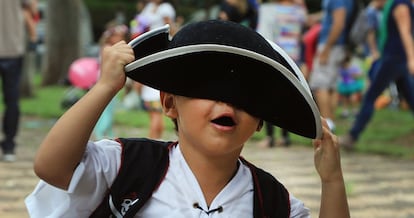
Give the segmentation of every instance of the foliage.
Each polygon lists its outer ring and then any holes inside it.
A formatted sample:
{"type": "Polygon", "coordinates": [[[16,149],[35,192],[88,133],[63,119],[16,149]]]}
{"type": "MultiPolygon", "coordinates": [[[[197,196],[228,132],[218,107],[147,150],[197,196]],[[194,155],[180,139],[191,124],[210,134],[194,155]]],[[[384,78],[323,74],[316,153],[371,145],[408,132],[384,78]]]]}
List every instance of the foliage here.
{"type": "MultiPolygon", "coordinates": [[[[21,104],[21,112],[26,115],[37,116],[48,118],[53,118],[58,119],[65,111],[65,109],[61,107],[61,102],[65,94],[70,88],[66,86],[56,85],[55,86],[41,87],[38,86],[36,89],[36,93],[35,97],[28,98],[22,99],[21,104]]],[[[115,113],[114,119],[116,124],[146,128],[148,124],[149,120],[148,116],[146,112],[142,110],[124,110],[118,103],[118,107],[115,113]]],[[[165,122],[167,130],[172,130],[173,126],[171,122],[165,117],[165,122]]],[[[123,94],[122,92],[116,97],[120,100],[123,94]]],[[[2,104],[0,108],[4,107],[2,104]]]]}

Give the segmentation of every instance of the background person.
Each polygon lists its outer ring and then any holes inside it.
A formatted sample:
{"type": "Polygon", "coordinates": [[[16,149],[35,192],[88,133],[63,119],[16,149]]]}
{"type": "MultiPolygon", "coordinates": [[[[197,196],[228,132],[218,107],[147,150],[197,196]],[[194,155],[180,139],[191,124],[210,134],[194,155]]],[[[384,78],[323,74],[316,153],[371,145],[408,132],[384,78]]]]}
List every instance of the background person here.
{"type": "Polygon", "coordinates": [[[352,63],[352,54],[348,53],[343,61],[341,65],[340,72],[340,79],[337,84],[340,101],[342,104],[342,108],[341,117],[344,118],[352,117],[356,114],[360,101],[362,93],[364,89],[364,83],[362,71],[358,64],[352,63]]]}
{"type": "Polygon", "coordinates": [[[3,155],[2,159],[9,162],[16,161],[15,151],[16,145],[15,138],[18,132],[20,115],[19,95],[23,64],[23,58],[26,46],[26,36],[25,27],[27,28],[31,45],[35,44],[36,40],[37,40],[35,28],[33,27],[34,23],[31,11],[31,2],[28,0],[1,0],[0,5],[0,74],[2,82],[2,89],[4,108],[2,127],[4,137],[1,144],[3,155]]]}
{"type": "MultiPolygon", "coordinates": [[[[267,3],[262,3],[259,7],[259,15],[257,31],[267,39],[275,43],[283,49],[295,62],[300,67],[302,49],[301,42],[302,32],[307,19],[307,11],[303,4],[296,3],[296,0],[273,0],[267,3]]],[[[274,136],[274,131],[275,127],[271,124],[265,121],[265,128],[266,138],[258,145],[261,147],[273,147],[276,143],[274,136]]],[[[291,141],[287,130],[282,128],[282,139],[279,144],[286,146],[290,145],[291,141]]]]}
{"type": "Polygon", "coordinates": [[[391,82],[395,83],[406,100],[411,110],[414,111],[414,83],[413,79],[414,71],[414,56],[413,25],[414,11],[412,1],[408,0],[388,0],[384,7],[384,16],[381,23],[379,47],[381,52],[380,58],[373,71],[374,76],[365,94],[358,114],[351,128],[348,133],[340,138],[339,142],[341,146],[348,150],[353,150],[357,141],[374,113],[374,109],[375,101],[380,94],[389,86],[391,82]]]}
{"type": "Polygon", "coordinates": [[[321,22],[321,30],[319,36],[317,52],[312,67],[312,71],[310,74],[309,85],[313,92],[322,116],[326,119],[331,130],[335,130],[334,118],[338,100],[337,87],[337,82],[339,74],[339,70],[340,64],[345,57],[346,49],[346,34],[345,27],[352,14],[354,0],[322,0],[322,6],[323,16],[321,22]]]}

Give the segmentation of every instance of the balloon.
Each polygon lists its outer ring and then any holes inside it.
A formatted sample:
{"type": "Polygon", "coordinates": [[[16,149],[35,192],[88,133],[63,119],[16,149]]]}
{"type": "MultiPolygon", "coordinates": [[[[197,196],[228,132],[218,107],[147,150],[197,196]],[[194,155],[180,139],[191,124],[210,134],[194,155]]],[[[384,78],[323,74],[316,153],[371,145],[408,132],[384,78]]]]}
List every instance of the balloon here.
{"type": "Polygon", "coordinates": [[[83,89],[88,89],[92,87],[97,81],[99,76],[99,63],[97,58],[87,57],[83,58],[81,58],[76,60],[70,65],[69,70],[69,80],[73,86],[83,89]]]}

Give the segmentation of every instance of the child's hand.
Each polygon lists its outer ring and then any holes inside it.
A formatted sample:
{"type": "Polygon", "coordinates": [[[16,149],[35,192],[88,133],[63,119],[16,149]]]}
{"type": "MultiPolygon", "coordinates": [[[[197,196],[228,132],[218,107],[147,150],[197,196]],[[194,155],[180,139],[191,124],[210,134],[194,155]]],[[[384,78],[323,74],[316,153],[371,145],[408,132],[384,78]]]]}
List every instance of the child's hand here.
{"type": "Polygon", "coordinates": [[[316,169],[322,181],[327,183],[331,182],[342,181],[343,179],[340,158],[340,150],[338,142],[337,137],[330,132],[327,124],[325,119],[322,118],[323,128],[323,132],[322,139],[318,139],[313,141],[315,151],[314,156],[314,161],[316,169]]]}
{"type": "Polygon", "coordinates": [[[98,83],[102,84],[112,89],[117,92],[124,87],[126,79],[124,68],[130,62],[134,61],[135,57],[132,49],[125,41],[121,41],[111,46],[103,47],[102,56],[101,74],[98,83]]]}

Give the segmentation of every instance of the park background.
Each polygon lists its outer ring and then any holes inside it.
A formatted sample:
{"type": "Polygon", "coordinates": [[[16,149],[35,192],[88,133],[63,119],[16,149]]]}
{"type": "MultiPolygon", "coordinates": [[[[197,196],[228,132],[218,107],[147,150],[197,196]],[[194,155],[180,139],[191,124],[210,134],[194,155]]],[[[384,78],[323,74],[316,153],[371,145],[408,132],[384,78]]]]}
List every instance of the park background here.
{"type": "MultiPolygon", "coordinates": [[[[97,56],[98,49],[97,42],[107,23],[114,19],[119,19],[127,25],[132,20],[136,13],[136,0],[39,0],[39,9],[42,18],[38,25],[39,42],[35,54],[28,52],[25,74],[22,84],[22,114],[51,118],[57,118],[66,110],[60,106],[62,100],[70,88],[67,84],[68,69],[74,60],[88,56],[97,56]]],[[[379,109],[358,142],[356,152],[383,154],[403,158],[414,159],[414,133],[413,116],[405,106],[384,107],[379,109]]],[[[184,17],[184,24],[196,21],[215,18],[221,0],[172,0],[178,15],[184,17]]],[[[138,108],[127,110],[119,106],[115,116],[116,124],[128,125],[138,127],[146,127],[149,121],[146,113],[138,108]]],[[[335,133],[339,135],[344,134],[352,122],[352,118],[348,119],[338,119],[338,125],[335,133]]],[[[306,0],[306,4],[310,13],[320,11],[321,0],[306,0]]],[[[293,143],[305,146],[311,146],[310,140],[302,137],[293,135],[293,143]]],[[[252,140],[261,140],[264,136],[264,131],[256,134],[252,140]]],[[[171,122],[166,119],[167,129],[173,131],[171,122]]],[[[120,92],[120,98],[122,99],[124,92],[120,92]]],[[[342,108],[338,107],[338,113],[342,108]]]]}
{"type": "MultiPolygon", "coordinates": [[[[66,110],[61,104],[71,87],[65,83],[69,66],[76,59],[95,54],[97,41],[106,23],[115,17],[119,10],[124,11],[126,20],[132,19],[135,12],[135,0],[40,0],[43,18],[38,28],[41,39],[35,53],[28,52],[25,76],[22,85],[21,111],[23,115],[18,140],[17,161],[13,163],[0,162],[0,217],[15,218],[28,217],[24,202],[25,197],[32,191],[38,181],[32,170],[33,158],[42,139],[54,123],[66,110]]],[[[414,173],[414,122],[412,113],[403,105],[383,107],[377,110],[357,144],[355,152],[342,152],[342,163],[351,213],[353,218],[387,218],[391,217],[402,218],[414,218],[414,173]]],[[[313,215],[317,217],[320,199],[320,186],[319,178],[313,166],[313,152],[311,140],[292,134],[292,145],[288,147],[280,147],[264,149],[256,147],[256,143],[265,137],[264,130],[255,134],[253,138],[247,143],[243,152],[243,156],[257,165],[268,170],[274,175],[311,209],[313,215]]],[[[138,107],[125,109],[120,103],[115,113],[115,135],[121,137],[145,137],[149,120],[147,114],[138,107]]],[[[209,11],[213,12],[220,0],[173,0],[178,14],[184,16],[186,22],[209,18],[209,11]]],[[[352,123],[353,118],[338,119],[336,134],[343,135],[352,123]]],[[[166,133],[165,138],[175,138],[172,122],[165,117],[166,133]]],[[[319,10],[320,1],[306,1],[311,12],[319,10]]],[[[118,98],[121,99],[125,93],[121,91],[118,98]]],[[[281,135],[278,128],[276,134],[281,135]]],[[[4,105],[0,105],[2,111],[4,105]]]]}

